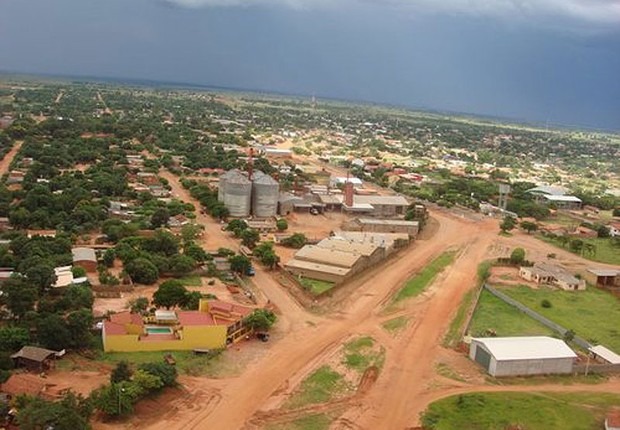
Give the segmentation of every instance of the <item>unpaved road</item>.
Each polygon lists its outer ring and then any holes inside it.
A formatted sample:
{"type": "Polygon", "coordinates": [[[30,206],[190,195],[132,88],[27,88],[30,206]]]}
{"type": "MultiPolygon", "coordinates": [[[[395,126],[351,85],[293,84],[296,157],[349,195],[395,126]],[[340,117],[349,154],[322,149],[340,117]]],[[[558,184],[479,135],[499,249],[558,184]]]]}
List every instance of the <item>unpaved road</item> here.
{"type": "MultiPolygon", "coordinates": [[[[434,212],[434,216],[440,226],[432,239],[418,241],[399,256],[369,271],[357,280],[358,286],[350,295],[342,300],[340,310],[328,316],[319,316],[306,312],[263,268],[258,268],[255,281],[269,299],[283,311],[281,330],[288,333],[274,341],[267,352],[250,365],[237,377],[219,381],[202,378],[192,379],[191,392],[217,392],[204,406],[167,414],[163,419],[141,423],[140,428],[160,430],[217,428],[222,429],[252,429],[262,427],[261,417],[278,407],[278,403],[272,401],[274,394],[294,385],[326,359],[332,351],[352,336],[371,334],[386,350],[386,361],[377,381],[356,402],[342,404],[346,411],[338,421],[346,428],[373,429],[404,429],[418,424],[420,414],[432,401],[455,394],[478,391],[543,391],[574,392],[579,391],[620,392],[620,382],[615,380],[599,385],[576,385],[498,386],[481,385],[484,379],[466,384],[453,381],[437,386],[436,363],[447,351],[441,347],[442,338],[466,292],[475,286],[478,264],[485,259],[502,255],[517,244],[526,244],[542,254],[555,251],[548,245],[520,234],[510,238],[498,237],[497,221],[486,219],[478,221],[452,216],[444,212],[434,212]],[[407,302],[395,315],[405,314],[411,318],[410,324],[395,339],[386,334],[380,326],[388,317],[381,311],[406,280],[447,249],[458,249],[459,253],[454,263],[420,296],[407,302]]],[[[197,213],[197,221],[208,227],[202,244],[209,249],[226,246],[236,250],[237,242],[208,217],[197,213]]],[[[180,184],[175,175],[163,171],[160,175],[168,179],[176,196],[200,206],[180,184]]],[[[332,428],[341,428],[337,421],[332,428]]],[[[318,408],[330,408],[319,404],[318,408]]]]}
{"type": "Polygon", "coordinates": [[[21,148],[24,142],[21,140],[17,140],[19,141],[15,141],[14,145],[12,148],[5,156],[0,162],[0,175],[3,175],[9,171],[10,165],[17,154],[21,148]]]}

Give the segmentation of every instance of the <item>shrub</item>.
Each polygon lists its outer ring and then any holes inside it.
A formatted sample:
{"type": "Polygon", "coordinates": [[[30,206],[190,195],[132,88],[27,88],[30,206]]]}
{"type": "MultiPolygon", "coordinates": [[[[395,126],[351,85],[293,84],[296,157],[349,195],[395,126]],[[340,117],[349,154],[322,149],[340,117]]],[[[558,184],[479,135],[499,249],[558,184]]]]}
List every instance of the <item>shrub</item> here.
{"type": "Polygon", "coordinates": [[[550,308],[552,307],[552,303],[548,300],[547,299],[543,299],[541,302],[541,307],[546,308],[550,308]]]}

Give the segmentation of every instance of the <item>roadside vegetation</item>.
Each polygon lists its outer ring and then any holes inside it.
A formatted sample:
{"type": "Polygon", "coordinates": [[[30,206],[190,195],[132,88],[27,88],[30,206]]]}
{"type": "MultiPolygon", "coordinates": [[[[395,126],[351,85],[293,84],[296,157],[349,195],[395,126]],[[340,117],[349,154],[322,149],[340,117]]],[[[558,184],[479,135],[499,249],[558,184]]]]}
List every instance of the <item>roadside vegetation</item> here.
{"type": "Polygon", "coordinates": [[[401,288],[392,300],[392,305],[402,301],[416,296],[423,292],[445,268],[449,266],[453,261],[456,255],[456,251],[449,251],[443,253],[428,264],[422,270],[407,281],[405,285],[401,288]]]}
{"type": "Polygon", "coordinates": [[[318,280],[309,278],[299,277],[298,280],[302,287],[313,295],[316,296],[320,295],[332,289],[336,285],[332,282],[318,280]]]}
{"type": "Polygon", "coordinates": [[[620,265],[620,238],[581,238],[569,240],[565,238],[537,235],[538,238],[546,242],[566,250],[590,260],[608,264],[620,265]]]}
{"type": "Polygon", "coordinates": [[[449,397],[432,403],[422,416],[422,423],[425,429],[434,430],[446,430],[472,428],[473,423],[477,429],[492,430],[496,429],[519,428],[531,430],[544,430],[555,429],[578,430],[602,428],[605,415],[611,407],[617,405],[620,400],[620,396],[616,394],[596,393],[572,393],[568,394],[546,393],[473,393],[449,397]]]}

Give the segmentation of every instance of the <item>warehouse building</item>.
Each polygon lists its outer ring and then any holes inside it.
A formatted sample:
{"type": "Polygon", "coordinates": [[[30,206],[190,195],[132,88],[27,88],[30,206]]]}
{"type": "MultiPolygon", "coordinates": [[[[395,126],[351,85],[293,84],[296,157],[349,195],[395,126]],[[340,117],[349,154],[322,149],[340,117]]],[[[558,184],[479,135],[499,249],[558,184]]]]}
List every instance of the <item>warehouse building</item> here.
{"type": "Polygon", "coordinates": [[[398,250],[407,246],[410,242],[410,238],[408,234],[400,233],[383,233],[365,232],[343,231],[335,232],[335,236],[342,238],[354,243],[370,243],[383,249],[385,257],[398,250]]]}
{"type": "Polygon", "coordinates": [[[542,336],[534,337],[507,337],[473,338],[470,346],[469,357],[480,365],[491,375],[497,377],[504,376],[542,375],[549,374],[567,374],[572,373],[574,361],[578,357],[563,340],[542,336]]]}
{"type": "Polygon", "coordinates": [[[351,269],[325,264],[308,261],[300,260],[293,258],[284,266],[290,273],[296,276],[330,282],[337,284],[345,281],[349,277],[351,276],[351,269]]]}
{"type": "Polygon", "coordinates": [[[344,224],[342,229],[349,231],[371,232],[382,233],[403,233],[407,234],[411,237],[416,237],[419,231],[419,222],[415,221],[396,220],[392,220],[368,218],[356,218],[344,224]]]}
{"type": "Polygon", "coordinates": [[[341,251],[349,253],[358,254],[362,256],[363,264],[364,267],[368,267],[373,265],[385,258],[385,252],[383,248],[369,242],[353,242],[337,236],[334,236],[321,240],[316,246],[324,249],[341,251]]]}

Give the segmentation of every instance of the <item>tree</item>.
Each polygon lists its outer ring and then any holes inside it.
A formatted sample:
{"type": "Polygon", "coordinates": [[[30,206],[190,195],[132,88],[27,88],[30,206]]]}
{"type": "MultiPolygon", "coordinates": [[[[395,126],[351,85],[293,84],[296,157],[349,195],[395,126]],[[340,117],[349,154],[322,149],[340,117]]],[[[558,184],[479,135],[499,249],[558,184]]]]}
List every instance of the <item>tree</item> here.
{"type": "Polygon", "coordinates": [[[103,262],[106,267],[110,268],[114,266],[114,263],[116,256],[115,250],[113,248],[106,250],[103,255],[103,262]]]}
{"type": "Polygon", "coordinates": [[[63,296],[62,300],[67,304],[64,310],[77,310],[82,308],[91,309],[94,302],[94,298],[93,294],[92,289],[84,285],[71,285],[66,291],[63,296]]]}
{"type": "Polygon", "coordinates": [[[520,223],[520,225],[522,229],[527,231],[529,235],[532,232],[537,230],[538,229],[538,225],[536,223],[529,221],[524,221],[520,223]]]}
{"type": "Polygon", "coordinates": [[[244,220],[238,219],[233,219],[228,223],[226,227],[226,231],[228,231],[232,232],[238,237],[240,236],[242,232],[248,228],[248,224],[244,220]]]}
{"type": "Polygon", "coordinates": [[[610,237],[610,228],[604,225],[598,225],[596,229],[597,233],[597,237],[602,238],[606,238],[610,237]]]}
{"type": "Polygon", "coordinates": [[[563,340],[567,342],[571,342],[575,337],[576,334],[574,330],[570,329],[566,331],[563,336],[563,340]]]}
{"type": "Polygon", "coordinates": [[[88,309],[82,309],[71,313],[67,316],[66,325],[68,331],[71,337],[71,346],[75,348],[84,348],[89,347],[92,343],[92,337],[90,330],[93,325],[93,317],[92,312],[88,309]]]}
{"type": "Polygon", "coordinates": [[[517,265],[522,264],[525,260],[525,256],[526,254],[524,249],[522,248],[515,248],[512,252],[510,258],[510,262],[513,264],[517,265]]]}
{"type": "Polygon", "coordinates": [[[4,351],[13,352],[19,350],[30,342],[30,337],[29,332],[27,329],[19,327],[2,327],[0,330],[0,351],[4,351]]]}
{"type": "Polygon", "coordinates": [[[167,226],[170,216],[170,211],[166,208],[157,208],[152,215],[150,220],[152,228],[159,228],[163,226],[167,226]]]}
{"type": "Polygon", "coordinates": [[[280,231],[284,231],[288,229],[288,223],[286,219],[282,218],[281,218],[276,221],[276,228],[280,231]]]}
{"type": "Polygon", "coordinates": [[[305,235],[301,233],[296,233],[291,236],[287,238],[286,238],[281,241],[282,245],[293,248],[298,249],[302,248],[306,243],[307,239],[305,235]]]}
{"type": "Polygon", "coordinates": [[[164,362],[150,362],[139,365],[139,369],[147,372],[151,374],[160,378],[163,383],[165,387],[172,386],[176,385],[177,372],[176,368],[172,365],[168,364],[164,362]]]}
{"type": "Polygon", "coordinates": [[[192,310],[198,310],[200,302],[203,296],[199,291],[188,291],[186,294],[182,304],[183,309],[192,310]]]}
{"type": "Polygon", "coordinates": [[[129,384],[128,380],[117,384],[104,385],[91,393],[91,399],[94,407],[108,416],[112,416],[127,415],[133,412],[133,404],[134,400],[132,393],[128,392],[129,384]]]}
{"type": "Polygon", "coordinates": [[[259,331],[266,331],[270,329],[276,321],[277,317],[272,311],[265,309],[256,309],[247,317],[246,317],[244,321],[246,325],[254,330],[259,331]]]}
{"type": "Polygon", "coordinates": [[[35,287],[23,278],[14,276],[9,279],[1,286],[2,296],[0,296],[1,303],[4,303],[16,319],[20,319],[29,311],[33,310],[38,297],[38,292],[35,287]]]}
{"type": "Polygon", "coordinates": [[[615,217],[620,217],[620,207],[616,207],[618,208],[614,208],[612,214],[615,217]]]}
{"type": "Polygon", "coordinates": [[[133,373],[130,367],[128,361],[122,360],[117,363],[110,376],[110,382],[113,384],[118,383],[124,381],[130,381],[133,373]]]}
{"type": "Polygon", "coordinates": [[[49,314],[38,319],[36,326],[37,330],[37,335],[39,343],[46,348],[56,350],[70,348],[72,344],[72,334],[67,327],[64,319],[60,315],[54,314],[49,314]]]}
{"type": "Polygon", "coordinates": [[[267,267],[271,268],[272,269],[279,263],[280,259],[280,257],[273,251],[268,251],[263,254],[260,258],[261,263],[267,267]]]}
{"type": "Polygon", "coordinates": [[[572,239],[574,240],[570,240],[569,245],[570,250],[574,252],[579,253],[583,250],[584,246],[584,242],[580,239],[572,239]]]}
{"type": "Polygon", "coordinates": [[[187,293],[187,290],[182,283],[176,280],[167,280],[160,285],[157,291],[153,295],[153,302],[156,306],[169,308],[183,304],[187,293]]]}
{"type": "Polygon", "coordinates": [[[131,381],[137,392],[136,395],[140,397],[144,396],[156,391],[160,390],[164,385],[162,379],[158,376],[146,371],[142,369],[138,369],[133,376],[131,381]]]}
{"type": "Polygon", "coordinates": [[[35,265],[31,265],[26,269],[24,273],[29,282],[30,282],[40,290],[38,291],[43,291],[50,288],[56,281],[56,276],[53,268],[51,264],[41,261],[40,263],[35,265]]]}
{"type": "Polygon", "coordinates": [[[516,222],[513,217],[509,216],[505,216],[500,226],[500,228],[503,233],[506,233],[511,230],[516,226],[516,222]]]}
{"type": "Polygon", "coordinates": [[[156,282],[159,276],[158,268],[150,261],[144,258],[137,258],[125,265],[125,270],[132,280],[138,283],[150,285],[156,282]]]}
{"type": "Polygon", "coordinates": [[[260,239],[260,235],[258,231],[254,229],[245,229],[241,234],[242,243],[249,248],[254,248],[256,244],[260,239]]]}
{"type": "Polygon", "coordinates": [[[196,261],[189,256],[185,255],[176,255],[171,257],[169,261],[170,267],[170,271],[175,277],[179,277],[187,274],[193,271],[196,267],[196,261]]]}
{"type": "Polygon", "coordinates": [[[129,301],[130,312],[135,313],[144,314],[148,308],[149,304],[149,302],[148,298],[144,297],[138,297],[129,301]]]}
{"type": "Polygon", "coordinates": [[[236,273],[243,274],[247,273],[251,266],[251,262],[246,256],[242,255],[235,255],[231,257],[230,256],[229,261],[231,265],[231,270],[236,273]]]}
{"type": "Polygon", "coordinates": [[[192,242],[185,245],[184,254],[190,257],[199,263],[203,263],[211,258],[210,254],[209,254],[200,246],[192,242]]]}
{"type": "Polygon", "coordinates": [[[33,430],[50,429],[59,430],[92,429],[89,420],[93,410],[90,400],[83,397],[70,391],[59,401],[51,402],[38,397],[22,397],[18,399],[17,416],[17,421],[21,430],[33,430]]]}
{"type": "Polygon", "coordinates": [[[202,232],[202,226],[194,224],[189,224],[181,227],[181,236],[184,243],[190,243],[194,241],[202,232]]]}
{"type": "Polygon", "coordinates": [[[153,236],[145,239],[142,244],[143,249],[149,253],[160,254],[167,256],[171,256],[178,253],[179,245],[178,239],[171,233],[161,229],[158,229],[153,236]]]}

